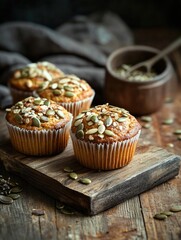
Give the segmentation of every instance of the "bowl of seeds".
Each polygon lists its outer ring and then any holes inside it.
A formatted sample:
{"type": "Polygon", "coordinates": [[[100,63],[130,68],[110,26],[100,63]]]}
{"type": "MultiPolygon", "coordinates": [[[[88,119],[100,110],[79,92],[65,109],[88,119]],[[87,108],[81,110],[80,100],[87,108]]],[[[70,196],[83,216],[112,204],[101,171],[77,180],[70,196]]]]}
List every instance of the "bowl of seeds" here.
{"type": "Polygon", "coordinates": [[[121,48],[113,52],[109,57],[107,61],[106,67],[105,88],[105,95],[107,102],[117,106],[125,108],[133,114],[137,115],[141,115],[150,114],[158,110],[163,104],[165,99],[169,97],[172,98],[174,97],[176,86],[176,75],[170,60],[166,56],[154,64],[150,72],[148,72],[145,70],[139,69],[129,72],[130,68],[136,64],[142,62],[151,58],[158,54],[159,50],[151,47],[145,46],[129,46],[127,47],[121,48]]]}

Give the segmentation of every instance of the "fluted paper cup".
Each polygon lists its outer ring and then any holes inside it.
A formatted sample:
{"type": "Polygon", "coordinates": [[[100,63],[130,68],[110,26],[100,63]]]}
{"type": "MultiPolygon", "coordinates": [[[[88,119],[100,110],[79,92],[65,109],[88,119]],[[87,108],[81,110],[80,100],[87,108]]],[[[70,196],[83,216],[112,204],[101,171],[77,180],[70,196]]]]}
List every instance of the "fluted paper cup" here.
{"type": "Polygon", "coordinates": [[[7,121],[7,125],[11,141],[14,148],[18,151],[25,154],[30,155],[38,155],[36,156],[50,155],[57,154],[63,151],[67,145],[69,137],[70,129],[71,125],[71,121],[64,126],[64,127],[60,129],[46,130],[27,130],[13,125],[8,122],[7,121]]]}
{"type": "Polygon", "coordinates": [[[118,142],[108,143],[102,143],[98,144],[98,143],[87,142],[77,139],[74,133],[71,132],[71,137],[72,139],[75,156],[80,163],[84,166],[89,168],[103,170],[110,170],[120,168],[126,166],[132,159],[134,155],[141,130],[135,136],[127,140],[122,141],[118,142]]]}

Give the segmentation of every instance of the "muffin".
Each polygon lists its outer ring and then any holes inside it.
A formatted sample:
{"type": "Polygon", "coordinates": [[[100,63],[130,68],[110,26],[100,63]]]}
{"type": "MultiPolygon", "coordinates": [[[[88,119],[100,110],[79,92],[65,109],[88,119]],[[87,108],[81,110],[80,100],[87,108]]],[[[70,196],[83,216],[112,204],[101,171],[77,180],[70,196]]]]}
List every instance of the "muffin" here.
{"type": "Polygon", "coordinates": [[[124,109],[109,105],[110,104],[103,104],[105,105],[100,105],[85,111],[82,111],[74,120],[72,124],[71,131],[71,136],[75,155],[79,162],[86,167],[95,169],[104,170],[108,170],[120,168],[126,165],[130,162],[134,155],[139,136],[141,131],[141,127],[135,117],[130,114],[124,109]]]}
{"type": "Polygon", "coordinates": [[[41,89],[41,87],[37,92],[38,96],[47,98],[60,103],[64,107],[75,116],[77,116],[81,111],[89,108],[91,104],[94,97],[94,91],[87,82],[81,79],[74,75],[66,75],[64,76],[49,83],[49,84],[45,89],[41,89]]]}
{"type": "Polygon", "coordinates": [[[9,82],[9,85],[13,99],[14,104],[15,103],[27,97],[32,95],[34,91],[40,87],[45,87],[47,86],[49,82],[58,77],[60,77],[64,75],[65,74],[54,65],[48,62],[39,62],[37,63],[33,63],[29,64],[22,68],[15,71],[9,82]]]}
{"type": "Polygon", "coordinates": [[[59,153],[63,151],[67,145],[69,137],[70,127],[71,127],[72,115],[64,108],[59,104],[53,101],[43,98],[39,98],[29,97],[25,99],[16,103],[15,105],[8,109],[6,109],[7,113],[6,115],[7,125],[9,131],[10,137],[12,144],[16,150],[22,153],[29,155],[50,155],[59,153]]]}

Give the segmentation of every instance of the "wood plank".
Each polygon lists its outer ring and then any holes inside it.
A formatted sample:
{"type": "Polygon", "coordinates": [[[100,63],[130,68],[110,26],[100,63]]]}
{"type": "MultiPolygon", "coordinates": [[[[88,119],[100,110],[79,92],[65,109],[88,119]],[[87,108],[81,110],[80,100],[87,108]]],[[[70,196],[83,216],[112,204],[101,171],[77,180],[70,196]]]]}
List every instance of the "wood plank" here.
{"type": "Polygon", "coordinates": [[[51,157],[28,157],[13,150],[10,141],[0,147],[0,154],[5,166],[8,170],[17,172],[21,176],[34,185],[58,199],[82,210],[88,214],[93,215],[112,207],[123,201],[124,201],[161,183],[164,182],[178,174],[180,161],[180,157],[172,154],[161,148],[150,146],[143,146],[138,147],[136,154],[130,164],[124,168],[112,171],[104,171],[100,172],[82,167],[75,159],[73,152],[71,140],[69,143],[65,151],[58,155],[51,157]],[[77,181],[71,180],[63,170],[65,166],[70,166],[78,174],[79,178],[86,177],[92,180],[92,184],[84,186],[77,181]]]}

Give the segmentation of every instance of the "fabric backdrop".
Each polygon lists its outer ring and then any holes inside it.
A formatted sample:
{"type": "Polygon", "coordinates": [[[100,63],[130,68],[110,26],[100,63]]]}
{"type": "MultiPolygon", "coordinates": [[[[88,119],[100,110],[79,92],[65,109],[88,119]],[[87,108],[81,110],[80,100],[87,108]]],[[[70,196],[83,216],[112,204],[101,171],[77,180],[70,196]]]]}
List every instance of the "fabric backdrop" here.
{"type": "Polygon", "coordinates": [[[101,103],[103,99],[104,77],[106,60],[109,54],[116,49],[123,46],[133,44],[133,38],[129,29],[123,21],[116,15],[107,11],[106,13],[96,13],[89,16],[78,16],[54,30],[48,28],[44,26],[32,23],[17,22],[5,23],[0,26],[0,105],[2,108],[11,105],[11,99],[8,88],[6,86],[11,73],[15,69],[32,62],[43,61],[48,61],[57,65],[60,69],[66,73],[78,75],[81,78],[85,79],[96,90],[96,95],[94,103],[101,103]]]}

